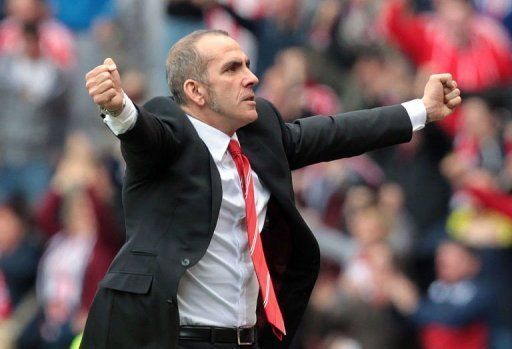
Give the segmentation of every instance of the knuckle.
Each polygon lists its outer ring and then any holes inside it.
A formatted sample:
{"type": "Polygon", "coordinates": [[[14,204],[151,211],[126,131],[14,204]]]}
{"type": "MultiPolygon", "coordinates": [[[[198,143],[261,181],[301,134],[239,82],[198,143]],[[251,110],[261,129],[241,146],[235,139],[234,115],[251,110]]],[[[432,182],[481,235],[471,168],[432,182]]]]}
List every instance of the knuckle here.
{"type": "Polygon", "coordinates": [[[101,82],[105,79],[105,75],[106,76],[104,72],[100,73],[96,76],[96,80],[97,82],[101,82]]]}
{"type": "Polygon", "coordinates": [[[103,104],[105,102],[105,98],[103,94],[99,95],[96,95],[93,99],[96,104],[103,104]]]}

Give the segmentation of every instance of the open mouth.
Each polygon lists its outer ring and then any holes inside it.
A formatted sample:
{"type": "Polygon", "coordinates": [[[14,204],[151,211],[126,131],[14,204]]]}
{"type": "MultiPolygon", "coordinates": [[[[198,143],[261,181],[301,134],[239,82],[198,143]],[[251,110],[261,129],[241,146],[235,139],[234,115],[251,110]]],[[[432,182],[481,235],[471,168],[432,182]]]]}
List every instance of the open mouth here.
{"type": "Polygon", "coordinates": [[[249,96],[248,96],[242,99],[242,101],[253,101],[254,103],[255,97],[254,95],[253,95],[249,96]]]}

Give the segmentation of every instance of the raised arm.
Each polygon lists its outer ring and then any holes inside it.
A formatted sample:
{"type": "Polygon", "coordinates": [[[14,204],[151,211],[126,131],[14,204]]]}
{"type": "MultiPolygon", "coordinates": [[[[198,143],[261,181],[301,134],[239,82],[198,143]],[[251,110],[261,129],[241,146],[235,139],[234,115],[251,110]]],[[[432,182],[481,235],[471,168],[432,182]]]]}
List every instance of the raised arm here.
{"type": "Polygon", "coordinates": [[[170,164],[179,152],[179,142],[176,124],[169,118],[165,118],[165,113],[172,111],[170,107],[166,107],[165,102],[170,105],[170,101],[161,98],[148,103],[148,108],[140,106],[135,106],[123,91],[119,72],[115,63],[111,58],[107,58],[102,65],[97,66],[86,75],[86,87],[95,104],[99,106],[104,117],[104,121],[112,131],[121,141],[123,155],[129,168],[136,168],[150,170],[162,164],[170,164]]]}
{"type": "MultiPolygon", "coordinates": [[[[413,118],[405,102],[403,106],[399,105],[346,113],[333,116],[320,116],[302,119],[284,126],[283,135],[285,150],[290,164],[290,168],[295,169],[317,162],[328,161],[344,157],[358,155],[379,148],[409,141],[413,132],[413,118]]],[[[422,99],[415,102],[420,108],[424,107],[422,125],[416,126],[414,130],[420,130],[425,123],[441,120],[450,114],[461,102],[460,91],[457,87],[457,83],[453,80],[451,74],[438,74],[431,76],[426,85],[422,99]]]]}

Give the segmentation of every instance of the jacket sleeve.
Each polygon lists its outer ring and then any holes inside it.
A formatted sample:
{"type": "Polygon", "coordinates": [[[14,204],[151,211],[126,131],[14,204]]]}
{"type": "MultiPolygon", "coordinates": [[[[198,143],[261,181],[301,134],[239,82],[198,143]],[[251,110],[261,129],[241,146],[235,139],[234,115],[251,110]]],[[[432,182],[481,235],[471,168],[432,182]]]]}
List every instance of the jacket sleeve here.
{"type": "Polygon", "coordinates": [[[168,97],[158,97],[151,100],[143,106],[136,106],[137,110],[137,120],[133,127],[128,131],[118,136],[121,141],[121,149],[125,160],[129,169],[134,169],[148,171],[154,170],[159,167],[173,162],[179,155],[181,151],[181,140],[180,140],[182,125],[175,116],[178,113],[183,113],[179,107],[168,97]]]}
{"type": "Polygon", "coordinates": [[[283,141],[290,168],[295,169],[315,163],[358,155],[379,148],[409,141],[412,136],[412,125],[409,117],[404,107],[399,105],[345,113],[334,116],[315,116],[297,120],[292,123],[283,124],[283,141]]]}

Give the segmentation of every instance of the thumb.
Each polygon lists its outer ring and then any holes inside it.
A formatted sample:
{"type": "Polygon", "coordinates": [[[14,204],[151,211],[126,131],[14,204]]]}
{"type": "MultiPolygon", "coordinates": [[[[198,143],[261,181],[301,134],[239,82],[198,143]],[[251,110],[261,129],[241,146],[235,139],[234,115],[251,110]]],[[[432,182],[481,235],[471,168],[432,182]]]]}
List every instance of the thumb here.
{"type": "Polygon", "coordinates": [[[117,65],[116,64],[112,58],[106,58],[104,61],[104,66],[105,64],[108,68],[110,72],[114,82],[114,86],[116,90],[120,90],[121,88],[121,80],[119,72],[117,69],[117,65]]]}
{"type": "Polygon", "coordinates": [[[104,61],[104,65],[107,65],[109,70],[112,71],[116,70],[117,68],[116,64],[112,58],[106,58],[104,61]]]}
{"type": "Polygon", "coordinates": [[[439,81],[444,85],[450,84],[449,85],[451,86],[453,78],[451,74],[449,73],[440,73],[442,74],[437,74],[431,75],[431,79],[439,81]]]}

